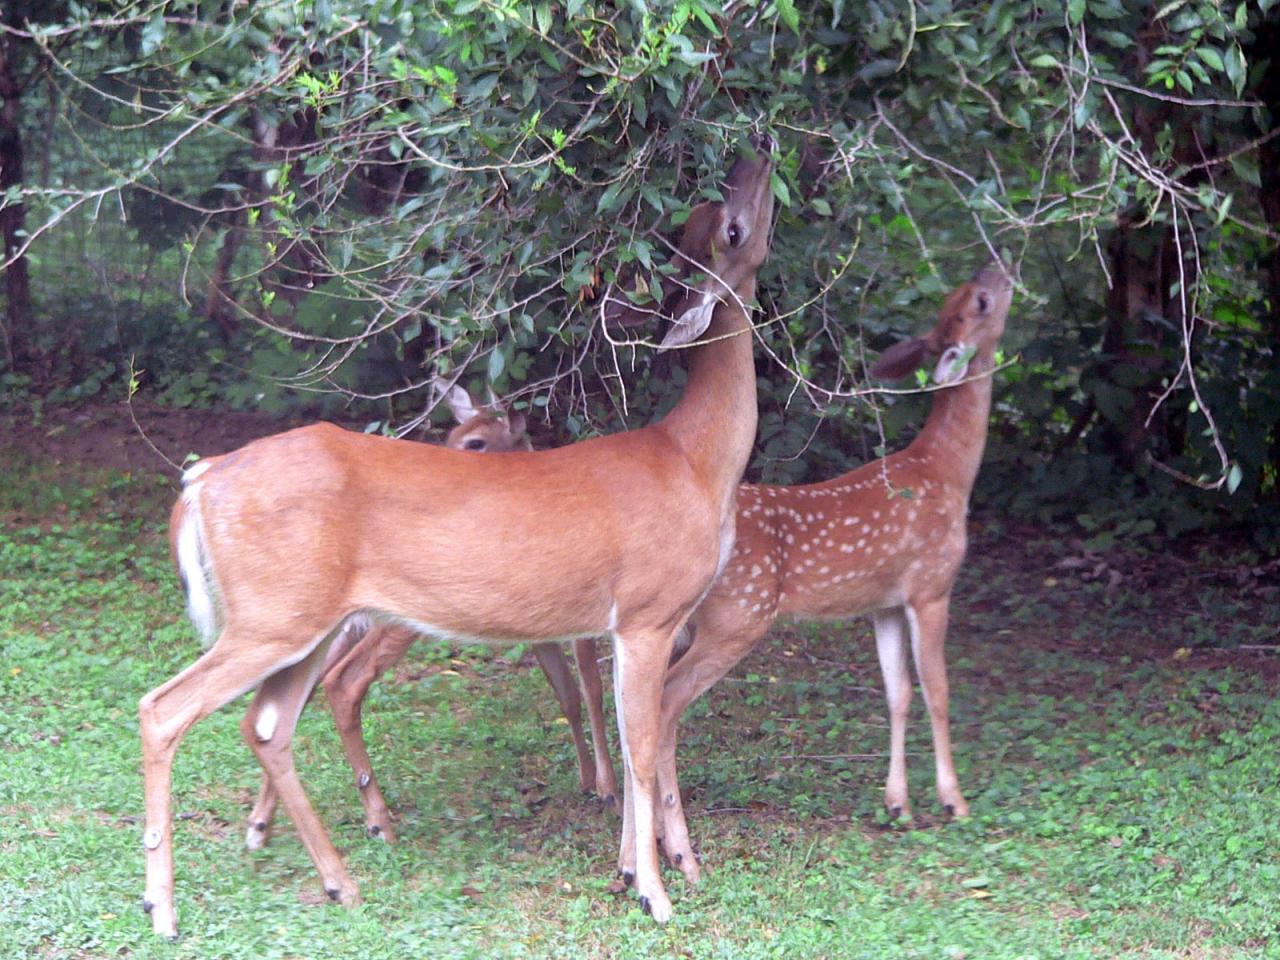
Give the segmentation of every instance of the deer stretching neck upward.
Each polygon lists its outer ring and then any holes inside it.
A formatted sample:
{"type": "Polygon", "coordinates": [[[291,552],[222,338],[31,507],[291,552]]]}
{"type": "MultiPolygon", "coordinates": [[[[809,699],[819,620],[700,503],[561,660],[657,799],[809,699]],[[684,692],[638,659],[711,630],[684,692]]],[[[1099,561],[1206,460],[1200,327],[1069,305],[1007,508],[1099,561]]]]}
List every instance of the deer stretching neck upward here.
{"type": "MultiPolygon", "coordinates": [[[[187,470],[174,540],[193,618],[213,646],[191,666],[141,698],[139,709],[143,754],[147,883],[144,901],[157,933],[174,937],[171,772],[177,746],[191,725],[242,693],[257,689],[240,729],[277,791],[332,900],[355,903],[359,892],[313,809],[294,769],[291,742],[298,715],[324,667],[329,645],[351,619],[400,623],[422,633],[486,643],[545,642],[609,633],[614,639],[615,691],[626,781],[620,868],[633,879],[642,903],[661,922],[672,912],[658,869],[653,804],[661,691],[674,636],[711,584],[733,542],[732,490],[749,453],[756,420],[753,365],[743,335],[700,342],[688,389],[715,409],[702,415],[683,401],[660,424],[547,451],[484,456],[348,432],[323,423],[266,438],[187,470]]],[[[751,155],[738,161],[727,179],[724,203],[701,204],[690,213],[679,248],[677,275],[661,306],[676,321],[663,344],[692,344],[708,330],[746,329],[742,300],[751,296],[756,271],[767,256],[772,204],[769,160],[751,155]]],[[[614,315],[639,312],[623,301],[614,315]]]]}
{"type": "Polygon", "coordinates": [[[916,370],[928,356],[940,356],[932,378],[941,386],[924,429],[906,449],[824,483],[795,487],[742,485],[738,494],[737,538],[727,567],[689,621],[694,635],[688,651],[671,667],[665,682],[658,773],[664,851],[692,883],[699,875],[681,806],[674,759],[678,721],[685,708],[745,656],[778,617],[841,618],[872,613],[890,713],[890,768],[884,797],[894,816],[909,814],[905,768],[905,727],[911,692],[906,649],[909,640],[932,722],[939,796],[947,810],[958,817],[968,814],[951,760],[944,644],[951,591],[965,551],[967,504],[985,444],[995,352],[1010,305],[1012,285],[1001,265],[993,264],[950,295],[930,335],[889,348],[871,373],[895,379],[916,370]]]}
{"type": "MultiPolygon", "coordinates": [[[[375,624],[366,628],[361,622],[350,621],[330,644],[321,679],[345,753],[354,774],[370,837],[390,842],[395,840],[392,817],[374,772],[362,731],[362,705],[371,683],[401,659],[418,636],[410,628],[393,624],[375,624]]],[[[581,694],[559,643],[532,644],[532,652],[552,687],[570,729],[577,756],[580,783],[584,792],[593,788],[608,807],[616,803],[617,783],[608,750],[602,706],[602,690],[594,639],[583,638],[573,642],[582,686],[581,694]],[[592,733],[592,744],[588,745],[581,720],[584,699],[592,733]]],[[[443,395],[458,424],[448,434],[444,445],[455,450],[495,453],[534,449],[527,435],[525,416],[509,411],[491,395],[488,406],[479,405],[463,387],[454,385],[443,395]]],[[[249,816],[244,842],[249,850],[261,849],[268,840],[278,798],[270,778],[264,774],[257,800],[249,816]]]]}
{"type": "MultiPolygon", "coordinates": [[[[362,703],[372,683],[402,658],[417,637],[410,628],[377,624],[365,632],[359,624],[346,627],[330,647],[322,681],[364,808],[368,836],[394,842],[393,819],[374,772],[361,726],[362,703]]],[[[608,807],[615,803],[616,780],[610,757],[602,707],[603,692],[594,638],[582,637],[573,642],[582,688],[580,695],[565,657],[558,644],[534,644],[532,650],[561,704],[577,751],[581,789],[593,789],[608,807]],[[587,743],[581,716],[584,701],[591,729],[591,745],[587,743]]],[[[715,354],[695,349],[691,355],[691,379],[680,403],[660,425],[683,448],[696,451],[707,472],[740,473],[735,464],[715,459],[718,445],[726,439],[721,431],[707,431],[699,413],[745,430],[747,421],[731,413],[751,397],[744,397],[743,382],[725,379],[720,372],[744,362],[740,357],[728,363],[713,363],[715,354]]],[[[459,422],[445,442],[450,448],[504,452],[514,449],[529,449],[522,418],[509,422],[506,416],[480,410],[466,394],[449,402],[459,422]]],[[[264,776],[259,796],[249,816],[245,845],[250,849],[260,849],[268,838],[277,798],[269,778],[264,776]]],[[[706,338],[733,337],[726,345],[751,353],[744,320],[728,314],[723,322],[713,321],[706,338]]],[[[724,477],[712,478],[712,484],[725,483],[724,477]]],[[[735,446],[748,440],[728,438],[735,446]]]]}

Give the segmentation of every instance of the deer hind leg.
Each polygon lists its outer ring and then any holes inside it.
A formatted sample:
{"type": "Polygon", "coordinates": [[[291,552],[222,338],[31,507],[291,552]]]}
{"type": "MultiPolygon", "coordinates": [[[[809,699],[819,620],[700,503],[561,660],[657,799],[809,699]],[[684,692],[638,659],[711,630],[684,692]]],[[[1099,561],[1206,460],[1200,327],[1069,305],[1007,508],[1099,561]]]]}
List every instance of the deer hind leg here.
{"type": "Polygon", "coordinates": [[[617,630],[614,645],[614,691],[624,766],[624,817],[618,864],[624,878],[632,877],[642,906],[657,922],[666,922],[672,915],[671,903],[663,886],[658,863],[654,812],[654,794],[656,783],[656,763],[663,680],[674,637],[674,630],[669,629],[617,630]]]}
{"type": "Polygon", "coordinates": [[[595,768],[594,775],[596,793],[606,806],[612,808],[616,806],[618,789],[615,773],[609,753],[607,728],[603,708],[603,689],[598,660],[596,641],[590,638],[583,638],[574,642],[574,651],[591,732],[595,768]]]}
{"type": "Polygon", "coordinates": [[[286,664],[295,652],[288,645],[263,642],[258,638],[225,630],[213,647],[188,668],[144,696],[138,705],[144,779],[146,883],[143,907],[151,916],[156,934],[174,939],[177,935],[177,918],[173,899],[172,802],[172,765],[179,744],[192,725],[255,686],[286,664]]]}
{"type": "MultiPolygon", "coordinates": [[[[278,801],[278,794],[269,776],[264,773],[257,798],[249,816],[245,836],[245,845],[248,850],[255,851],[264,847],[268,840],[278,801]]],[[[350,622],[342,628],[329,646],[322,674],[326,673],[346,655],[365,633],[363,626],[350,622]]]]}
{"type": "Polygon", "coordinates": [[[330,898],[345,905],[359,902],[358,890],[307,797],[295,770],[292,752],[292,739],[298,718],[323,669],[327,644],[323,643],[303,659],[268,677],[259,688],[241,723],[241,732],[270,778],[289,817],[320,875],[324,889],[330,898]]]}
{"type": "Polygon", "coordinates": [[[905,751],[906,728],[912,694],[907,651],[907,637],[910,629],[906,612],[902,607],[875,612],[873,619],[877,653],[884,680],[890,725],[890,764],[885,790],[885,804],[891,818],[911,817],[906,774],[905,751]]]}
{"type": "Polygon", "coordinates": [[[532,651],[554,692],[563,714],[569,725],[577,756],[580,787],[585,793],[593,789],[594,769],[592,754],[586,740],[582,725],[581,697],[564,652],[557,643],[539,643],[532,646],[532,651]]]}
{"type": "Polygon", "coordinates": [[[347,760],[353,772],[364,812],[367,836],[390,843],[395,841],[392,817],[373,770],[362,729],[362,704],[370,686],[392,666],[401,659],[418,636],[411,630],[397,626],[375,626],[335,665],[324,674],[323,682],[347,760]]]}
{"type": "Polygon", "coordinates": [[[947,813],[955,817],[967,817],[969,808],[961,793],[953,761],[949,725],[949,690],[945,657],[945,643],[949,614],[949,595],[939,599],[907,608],[912,630],[912,648],[923,694],[931,721],[935,758],[937,790],[940,801],[947,813]]]}

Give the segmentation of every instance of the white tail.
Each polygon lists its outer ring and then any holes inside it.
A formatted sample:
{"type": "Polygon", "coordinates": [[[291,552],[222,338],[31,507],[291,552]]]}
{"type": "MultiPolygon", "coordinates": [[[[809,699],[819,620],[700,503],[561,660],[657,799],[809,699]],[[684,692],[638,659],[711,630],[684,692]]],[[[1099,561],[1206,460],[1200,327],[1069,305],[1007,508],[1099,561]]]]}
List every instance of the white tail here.
{"type": "MultiPolygon", "coordinates": [[[[392,842],[395,838],[391,815],[375,776],[362,731],[362,703],[372,683],[401,659],[418,636],[410,628],[387,624],[368,626],[359,620],[350,621],[330,645],[321,679],[364,809],[368,836],[392,842]]],[[[609,756],[602,702],[602,689],[594,640],[583,638],[574,642],[582,683],[581,695],[561,646],[554,643],[533,644],[531,649],[554,691],[570,729],[577,753],[581,789],[594,789],[608,807],[616,804],[616,778],[609,756]],[[588,746],[582,724],[582,703],[585,696],[593,743],[588,746]]],[[[532,449],[523,415],[511,413],[492,396],[487,406],[478,405],[463,387],[455,385],[444,396],[458,423],[448,434],[445,445],[452,449],[496,453],[532,449]]],[[[264,775],[259,795],[250,814],[246,834],[246,846],[254,851],[267,842],[278,798],[269,777],[264,775]]]]}
{"type": "MultiPolygon", "coordinates": [[[[615,691],[626,782],[619,868],[633,878],[642,903],[661,922],[672,913],[658,870],[653,807],[660,699],[671,643],[727,558],[733,535],[735,494],[757,427],[750,323],[743,305],[754,300],[755,273],[767,255],[772,203],[769,160],[752,156],[738,160],[726,181],[724,202],[696,206],[684,227],[673,277],[666,278],[661,312],[676,320],[663,344],[692,343],[685,394],[665,419],[649,427],[543,452],[478,457],[447,449],[348,432],[324,423],[269,437],[210,461],[183,493],[198,518],[205,568],[183,573],[204,576],[218,605],[220,629],[214,644],[197,662],[143,697],[139,706],[145,787],[146,906],[157,933],[174,937],[171,771],[175,750],[191,725],[245,691],[258,689],[240,729],[272,781],[332,900],[355,903],[359,892],[311,805],[294,769],[291,741],[298,715],[319,677],[332,640],[352,617],[399,623],[422,633],[486,643],[546,642],[611,633],[614,638],[615,691]]],[[[619,319],[645,312],[620,299],[610,312],[619,319]]]]}
{"type": "Polygon", "coordinates": [[[871,373],[891,379],[906,376],[931,356],[939,358],[932,379],[946,388],[935,394],[928,422],[908,448],[824,483],[795,487],[743,485],[739,488],[736,544],[727,568],[688,623],[693,634],[690,648],[672,667],[665,682],[658,777],[664,851],[692,883],[700,875],[682,812],[675,763],[677,725],[683,710],[744,656],[779,617],[830,619],[872,614],[890,714],[890,765],[884,800],[894,816],[909,814],[905,765],[905,732],[911,689],[906,649],[909,640],[932,724],[939,798],[949,814],[967,816],[951,757],[944,644],[951,591],[965,552],[967,504],[985,446],[995,352],[1011,303],[1012,284],[1001,264],[992,264],[949,296],[931,333],[888,349],[871,373]]]}

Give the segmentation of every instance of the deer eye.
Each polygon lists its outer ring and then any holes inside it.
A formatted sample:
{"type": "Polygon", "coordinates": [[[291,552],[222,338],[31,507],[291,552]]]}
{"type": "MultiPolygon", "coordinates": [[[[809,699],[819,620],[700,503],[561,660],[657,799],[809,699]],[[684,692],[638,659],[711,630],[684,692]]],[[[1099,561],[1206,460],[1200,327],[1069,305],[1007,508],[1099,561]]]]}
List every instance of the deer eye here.
{"type": "Polygon", "coordinates": [[[984,293],[980,293],[978,297],[978,306],[980,312],[985,313],[988,311],[990,306],[988,296],[984,293]]]}
{"type": "Polygon", "coordinates": [[[730,246],[734,248],[739,247],[742,241],[742,233],[737,224],[730,224],[727,229],[726,233],[730,246]]]}
{"type": "Polygon", "coordinates": [[[464,449],[472,451],[481,451],[485,449],[486,445],[485,441],[480,438],[470,438],[464,442],[464,449]]]}

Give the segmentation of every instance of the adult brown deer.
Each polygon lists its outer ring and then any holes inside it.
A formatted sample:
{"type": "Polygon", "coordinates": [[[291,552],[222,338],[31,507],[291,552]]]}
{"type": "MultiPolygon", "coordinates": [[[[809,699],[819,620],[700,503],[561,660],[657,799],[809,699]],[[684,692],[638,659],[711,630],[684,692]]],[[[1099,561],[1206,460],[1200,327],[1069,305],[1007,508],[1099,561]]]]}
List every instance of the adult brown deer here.
{"type": "MultiPolygon", "coordinates": [[[[410,627],[380,623],[363,630],[363,624],[349,622],[331,643],[321,679],[348,761],[352,767],[366,817],[366,829],[369,836],[393,842],[395,838],[389,808],[382,796],[362,732],[362,703],[370,685],[403,656],[418,636],[410,627]]],[[[593,747],[587,745],[582,723],[582,697],[561,647],[555,643],[532,644],[531,649],[554,691],[575,742],[582,790],[594,789],[607,805],[615,803],[616,779],[608,751],[602,705],[602,687],[594,638],[574,641],[592,732],[593,747]]],[[[443,396],[458,423],[448,434],[444,445],[455,450],[498,453],[532,449],[523,415],[510,412],[493,397],[487,406],[478,404],[463,387],[454,385],[443,396]]],[[[278,798],[270,779],[265,774],[246,829],[246,846],[254,851],[267,842],[278,798]]]]}
{"type": "Polygon", "coordinates": [[[951,592],[965,552],[968,502],[984,449],[991,400],[994,357],[1011,302],[1013,283],[997,261],[950,294],[931,333],[889,348],[870,371],[875,376],[894,380],[913,372],[929,357],[938,357],[931,379],[939,385],[928,420],[914,441],[904,450],[822,483],[799,486],[741,485],[738,496],[737,537],[728,566],[688,623],[694,637],[688,650],[672,667],[665,682],[658,774],[664,852],[692,883],[700,874],[683,815],[675,765],[677,726],[683,710],[751,650],[778,618],[832,619],[872,614],[890,714],[890,762],[884,800],[893,816],[909,815],[905,761],[905,730],[912,689],[905,647],[909,641],[932,724],[938,793],[945,810],[958,818],[968,814],[952,762],[944,646],[951,592]]]}
{"type": "Polygon", "coordinates": [[[675,258],[676,276],[664,278],[662,309],[645,311],[622,299],[610,311],[620,320],[659,312],[675,319],[663,345],[693,344],[685,393],[669,414],[655,425],[551,450],[478,457],[447,449],[314,425],[258,440],[230,454],[202,461],[186,472],[175,540],[192,619],[212,645],[193,665],[142,697],[139,706],[144,778],[147,882],[144,903],[158,935],[177,936],[173,880],[171,780],[175,750],[191,725],[244,692],[257,690],[240,728],[276,789],[332,900],[357,903],[359,892],[306,796],[294,767],[290,743],[298,716],[319,677],[332,640],[351,619],[400,623],[422,633],[484,643],[547,642],[609,633],[614,641],[614,687],[624,764],[624,817],[618,865],[656,921],[668,920],[672,909],[658,870],[653,803],[662,687],[673,639],[729,557],[733,539],[735,493],[757,429],[755,377],[747,306],[754,298],[756,272],[767,255],[772,205],[770,161],[754,154],[739,159],[726,180],[723,202],[699,204],[688,217],[675,258]]]}

